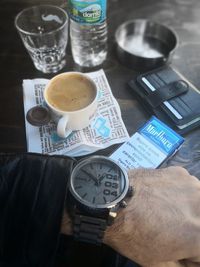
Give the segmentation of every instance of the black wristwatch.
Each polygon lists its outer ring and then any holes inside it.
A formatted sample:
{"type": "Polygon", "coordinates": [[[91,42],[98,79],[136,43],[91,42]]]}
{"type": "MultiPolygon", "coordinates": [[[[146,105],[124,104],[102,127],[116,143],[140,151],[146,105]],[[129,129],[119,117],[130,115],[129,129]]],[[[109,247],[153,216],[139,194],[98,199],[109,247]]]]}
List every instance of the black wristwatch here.
{"type": "Polygon", "coordinates": [[[104,232],[107,226],[112,224],[117,214],[118,209],[122,207],[126,207],[127,204],[124,199],[133,195],[133,189],[129,185],[128,174],[115,162],[109,158],[104,156],[92,156],[82,160],[76,164],[71,174],[69,181],[69,194],[66,202],[68,210],[72,217],[73,225],[73,234],[76,240],[97,244],[101,244],[104,234],[104,232]]]}

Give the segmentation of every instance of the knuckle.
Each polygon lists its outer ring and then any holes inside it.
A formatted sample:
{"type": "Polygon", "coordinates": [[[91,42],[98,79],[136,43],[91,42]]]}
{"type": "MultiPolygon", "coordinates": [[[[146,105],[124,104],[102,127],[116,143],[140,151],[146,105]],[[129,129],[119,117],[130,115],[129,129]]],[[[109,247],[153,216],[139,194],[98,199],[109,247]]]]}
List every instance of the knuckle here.
{"type": "Polygon", "coordinates": [[[189,173],[184,167],[180,166],[172,166],[168,168],[170,169],[170,170],[174,172],[178,175],[182,176],[185,175],[189,175],[189,173]]]}

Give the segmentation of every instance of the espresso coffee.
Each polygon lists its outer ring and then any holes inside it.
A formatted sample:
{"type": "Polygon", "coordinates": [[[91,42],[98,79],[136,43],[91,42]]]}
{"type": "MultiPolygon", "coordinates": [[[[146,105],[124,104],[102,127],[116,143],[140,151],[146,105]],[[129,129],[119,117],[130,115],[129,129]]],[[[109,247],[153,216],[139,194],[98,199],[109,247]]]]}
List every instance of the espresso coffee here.
{"type": "Polygon", "coordinates": [[[86,107],[91,103],[92,103],[95,98],[97,93],[95,87],[90,80],[87,79],[87,78],[76,73],[73,73],[69,75],[63,75],[53,80],[52,81],[46,93],[46,97],[49,104],[53,106],[56,109],[63,111],[74,111],[82,109],[86,107]]]}

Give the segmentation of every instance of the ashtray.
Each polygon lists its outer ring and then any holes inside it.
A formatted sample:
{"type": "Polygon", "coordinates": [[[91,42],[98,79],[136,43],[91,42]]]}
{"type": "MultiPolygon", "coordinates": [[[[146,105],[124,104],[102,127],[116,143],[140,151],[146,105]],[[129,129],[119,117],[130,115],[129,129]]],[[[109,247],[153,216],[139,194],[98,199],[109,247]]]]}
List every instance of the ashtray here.
{"type": "Polygon", "coordinates": [[[173,30],[166,26],[153,21],[148,20],[144,19],[137,19],[128,21],[120,25],[117,29],[115,33],[115,38],[117,45],[117,54],[119,59],[121,63],[133,69],[138,70],[148,70],[159,67],[170,61],[175,50],[177,46],[178,41],[177,34],[173,30]]]}

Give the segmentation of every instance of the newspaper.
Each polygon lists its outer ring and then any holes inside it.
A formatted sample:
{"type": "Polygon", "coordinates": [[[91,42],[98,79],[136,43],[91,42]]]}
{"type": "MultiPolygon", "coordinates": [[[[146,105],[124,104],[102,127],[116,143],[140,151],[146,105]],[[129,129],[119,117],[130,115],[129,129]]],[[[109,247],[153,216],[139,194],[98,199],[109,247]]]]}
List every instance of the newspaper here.
{"type": "MultiPolygon", "coordinates": [[[[25,120],[27,144],[28,152],[33,152],[52,155],[59,154],[65,155],[73,157],[86,155],[97,151],[118,143],[122,143],[128,140],[129,135],[123,122],[119,105],[113,95],[103,70],[102,70],[86,74],[93,79],[97,86],[98,90],[98,106],[96,114],[90,125],[82,130],[73,132],[66,138],[61,138],[57,135],[55,122],[51,121],[46,125],[39,127],[32,126],[27,120],[25,120]]],[[[32,80],[23,80],[24,108],[25,118],[29,109],[37,105],[45,105],[43,95],[43,91],[48,81],[47,79],[34,79],[32,80]]]]}

